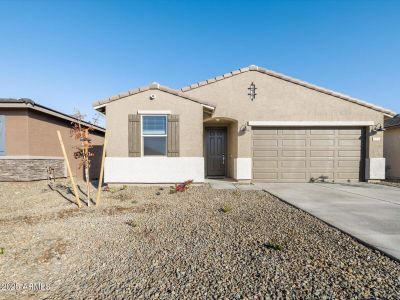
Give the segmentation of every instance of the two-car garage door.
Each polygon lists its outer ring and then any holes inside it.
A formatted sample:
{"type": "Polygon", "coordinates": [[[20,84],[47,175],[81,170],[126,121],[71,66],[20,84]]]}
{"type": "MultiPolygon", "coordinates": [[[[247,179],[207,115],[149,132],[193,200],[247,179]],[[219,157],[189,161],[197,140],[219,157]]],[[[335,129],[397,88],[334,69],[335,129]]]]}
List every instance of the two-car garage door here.
{"type": "Polygon", "coordinates": [[[255,127],[252,131],[253,181],[274,182],[308,182],[312,178],[316,179],[324,177],[328,180],[343,181],[349,180],[356,181],[363,179],[363,150],[364,132],[363,128],[285,128],[255,127]]]}

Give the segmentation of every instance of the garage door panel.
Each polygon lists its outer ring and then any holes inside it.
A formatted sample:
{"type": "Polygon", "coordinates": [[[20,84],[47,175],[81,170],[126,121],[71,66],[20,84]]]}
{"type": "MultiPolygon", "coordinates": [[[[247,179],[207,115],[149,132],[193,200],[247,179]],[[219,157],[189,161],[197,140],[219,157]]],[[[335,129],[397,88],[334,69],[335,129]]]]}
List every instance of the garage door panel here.
{"type": "Polygon", "coordinates": [[[273,146],[278,147],[278,140],[276,139],[256,139],[254,140],[253,141],[253,146],[258,148],[262,148],[268,146],[266,147],[273,146]]]}
{"type": "Polygon", "coordinates": [[[278,130],[276,129],[268,129],[262,130],[264,129],[258,129],[253,132],[254,136],[265,135],[276,135],[278,134],[278,130]]]}
{"type": "Polygon", "coordinates": [[[305,157],[306,155],[306,151],[304,150],[282,150],[282,156],[285,157],[305,157]]]}
{"type": "Polygon", "coordinates": [[[340,139],[339,142],[339,146],[352,146],[357,148],[361,146],[361,140],[351,139],[340,139]]]}
{"type": "Polygon", "coordinates": [[[253,153],[254,156],[257,157],[277,157],[278,155],[278,151],[276,150],[254,150],[253,153]]]}
{"type": "Polygon", "coordinates": [[[313,135],[333,135],[335,134],[335,130],[333,129],[310,129],[310,134],[313,135]]]}
{"type": "Polygon", "coordinates": [[[340,156],[338,157],[358,157],[360,156],[360,152],[356,150],[340,150],[338,155],[340,156]]]}
{"type": "Polygon", "coordinates": [[[306,134],[306,130],[302,129],[282,129],[282,134],[285,135],[304,135],[306,134]]]}
{"type": "Polygon", "coordinates": [[[335,140],[333,139],[311,139],[310,142],[310,146],[335,146],[335,140]]]}
{"type": "Polygon", "coordinates": [[[334,151],[332,150],[311,150],[310,152],[310,156],[313,157],[333,157],[334,155],[334,151]]]}
{"type": "Polygon", "coordinates": [[[342,180],[347,180],[349,179],[358,180],[359,176],[359,173],[357,172],[338,172],[337,175],[337,179],[342,180]]]}
{"type": "Polygon", "coordinates": [[[338,163],[338,167],[349,168],[358,168],[360,164],[360,161],[358,160],[339,160],[338,163]]]}
{"type": "Polygon", "coordinates": [[[363,160],[361,159],[364,135],[362,128],[262,128],[254,128],[253,133],[253,179],[258,181],[285,182],[308,182],[311,177],[316,178],[323,176],[328,177],[328,180],[360,180],[360,169],[363,164],[363,160]]]}
{"type": "Polygon", "coordinates": [[[265,168],[270,168],[270,169],[274,168],[278,168],[278,161],[268,160],[254,160],[253,163],[253,168],[256,169],[261,169],[261,170],[265,168]]]}
{"type": "Polygon", "coordinates": [[[361,134],[361,129],[340,129],[339,131],[339,135],[351,135],[360,136],[361,134]]]}
{"type": "Polygon", "coordinates": [[[283,168],[305,168],[306,166],[306,161],[304,160],[290,160],[286,161],[281,161],[280,167],[283,168]]]}
{"type": "Polygon", "coordinates": [[[282,146],[306,146],[306,140],[302,139],[286,139],[282,140],[282,146]]]}
{"type": "Polygon", "coordinates": [[[306,178],[306,173],[304,172],[282,172],[281,175],[281,179],[294,179],[299,180],[297,179],[305,180],[306,178]]]}
{"type": "Polygon", "coordinates": [[[276,172],[255,172],[254,175],[254,179],[264,180],[269,179],[278,179],[278,173],[276,172]]]}
{"type": "Polygon", "coordinates": [[[310,167],[313,168],[334,168],[334,161],[332,160],[316,160],[314,161],[310,161],[310,167]]]}

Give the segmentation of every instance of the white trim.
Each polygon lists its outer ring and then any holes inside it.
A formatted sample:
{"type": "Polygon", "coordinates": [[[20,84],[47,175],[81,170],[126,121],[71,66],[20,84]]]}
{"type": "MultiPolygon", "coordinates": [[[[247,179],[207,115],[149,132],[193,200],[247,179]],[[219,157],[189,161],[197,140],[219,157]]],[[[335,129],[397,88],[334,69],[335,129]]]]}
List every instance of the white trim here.
{"type": "Polygon", "coordinates": [[[191,179],[195,182],[204,182],[204,157],[106,157],[105,162],[105,166],[104,183],[176,183],[191,179]]]}
{"type": "Polygon", "coordinates": [[[11,160],[11,159],[15,160],[22,159],[20,160],[24,159],[29,160],[29,159],[34,160],[64,160],[64,158],[63,157],[51,156],[35,156],[24,155],[20,156],[0,156],[0,159],[7,159],[11,160]]]}
{"type": "Polygon", "coordinates": [[[252,179],[252,158],[235,158],[234,161],[234,178],[238,180],[245,180],[252,179]]]}
{"type": "Polygon", "coordinates": [[[102,104],[100,105],[92,107],[96,110],[97,110],[106,106],[106,104],[102,104]]]}
{"type": "Polygon", "coordinates": [[[253,127],[260,126],[278,126],[282,127],[299,126],[318,126],[322,127],[331,126],[373,126],[375,122],[371,121],[248,121],[248,125],[253,127]]]}
{"type": "Polygon", "coordinates": [[[214,111],[215,109],[216,108],[208,105],[202,104],[201,103],[202,106],[210,110],[214,111]]]}
{"type": "Polygon", "coordinates": [[[170,110],[139,110],[138,109],[137,114],[146,115],[168,115],[172,114],[170,110]]]}
{"type": "Polygon", "coordinates": [[[385,168],[386,162],[385,158],[367,158],[366,161],[366,167],[365,165],[366,171],[366,179],[369,180],[384,180],[385,178],[385,168]]]}

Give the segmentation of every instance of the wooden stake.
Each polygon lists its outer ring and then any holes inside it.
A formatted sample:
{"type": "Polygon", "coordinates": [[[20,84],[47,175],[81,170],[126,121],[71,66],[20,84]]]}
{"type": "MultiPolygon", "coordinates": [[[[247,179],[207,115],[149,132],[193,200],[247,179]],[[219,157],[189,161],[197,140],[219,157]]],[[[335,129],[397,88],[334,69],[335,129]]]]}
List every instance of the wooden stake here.
{"type": "Polygon", "coordinates": [[[83,135],[84,139],[83,143],[83,147],[85,162],[85,167],[84,165],[85,171],[85,175],[87,190],[87,196],[88,206],[90,206],[91,197],[90,196],[90,187],[89,168],[90,161],[89,154],[89,144],[88,140],[89,134],[89,129],[87,128],[86,127],[83,131],[83,135]]]}
{"type": "Polygon", "coordinates": [[[104,141],[102,157],[100,173],[99,178],[97,194],[96,199],[96,206],[98,205],[100,201],[101,191],[103,180],[104,169],[104,165],[106,150],[107,141],[107,137],[105,135],[104,141]]]}
{"type": "Polygon", "coordinates": [[[62,138],[61,134],[59,130],[57,130],[58,139],[59,139],[63,154],[66,162],[67,168],[72,185],[74,192],[76,200],[76,202],[79,208],[81,207],[81,204],[77,190],[74,178],[73,177],[71,169],[67,155],[62,138]]]}

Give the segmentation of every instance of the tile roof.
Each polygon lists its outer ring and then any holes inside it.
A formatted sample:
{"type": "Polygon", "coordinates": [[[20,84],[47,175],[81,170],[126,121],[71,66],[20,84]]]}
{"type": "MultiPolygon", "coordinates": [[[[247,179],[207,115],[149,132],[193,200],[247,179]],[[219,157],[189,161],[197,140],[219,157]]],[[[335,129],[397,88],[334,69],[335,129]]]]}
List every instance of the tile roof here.
{"type": "Polygon", "coordinates": [[[400,126],[400,114],[395,115],[393,118],[386,120],[385,119],[384,126],[385,128],[394,127],[400,126]]]}
{"type": "Polygon", "coordinates": [[[218,76],[211,78],[207,80],[201,81],[182,88],[181,89],[182,92],[186,92],[224,79],[243,73],[251,71],[255,71],[299,85],[322,93],[332,96],[354,103],[364,106],[391,116],[395,116],[395,112],[369,103],[365,101],[361,100],[339,93],[311,84],[307,82],[296,79],[270,70],[254,65],[250,65],[250,66],[243,68],[218,76]]]}
{"type": "Polygon", "coordinates": [[[162,86],[158,83],[155,82],[151,84],[144,87],[134,89],[114,96],[104,99],[96,101],[92,104],[95,109],[98,109],[103,106],[111,102],[133,95],[150,90],[159,90],[167,93],[172,94],[208,107],[214,110],[215,106],[213,105],[202,101],[194,97],[192,97],[177,90],[175,90],[165,86],[162,86]]]}
{"type": "MultiPolygon", "coordinates": [[[[63,113],[37,103],[31,99],[27,98],[18,98],[20,99],[12,98],[0,98],[0,107],[8,107],[12,108],[17,107],[29,108],[38,111],[69,121],[73,122],[78,120],[76,117],[63,113]]],[[[104,133],[106,128],[101,127],[85,121],[80,121],[84,124],[104,133]]]]}

